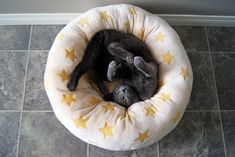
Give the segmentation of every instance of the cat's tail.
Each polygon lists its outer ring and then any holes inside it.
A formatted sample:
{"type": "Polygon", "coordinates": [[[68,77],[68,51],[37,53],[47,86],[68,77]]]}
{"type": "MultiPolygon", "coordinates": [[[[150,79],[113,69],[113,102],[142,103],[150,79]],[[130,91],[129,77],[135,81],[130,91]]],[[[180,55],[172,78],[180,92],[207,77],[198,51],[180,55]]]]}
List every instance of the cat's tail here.
{"type": "Polygon", "coordinates": [[[87,72],[89,70],[93,68],[96,64],[100,54],[103,51],[104,47],[104,43],[105,37],[103,33],[101,32],[97,32],[91,39],[85,50],[84,55],[81,61],[76,67],[73,71],[71,75],[71,78],[67,86],[70,91],[75,91],[79,80],[81,76],[87,72]]]}

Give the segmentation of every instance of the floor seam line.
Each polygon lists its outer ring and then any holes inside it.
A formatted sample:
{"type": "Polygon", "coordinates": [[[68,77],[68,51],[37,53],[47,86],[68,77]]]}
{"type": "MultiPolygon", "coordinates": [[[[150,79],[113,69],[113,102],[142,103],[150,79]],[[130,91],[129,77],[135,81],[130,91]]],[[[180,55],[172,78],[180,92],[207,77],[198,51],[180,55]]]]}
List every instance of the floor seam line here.
{"type": "Polygon", "coordinates": [[[185,112],[219,112],[219,110],[185,110],[185,112]]]}
{"type": "Polygon", "coordinates": [[[30,30],[29,45],[28,43],[27,57],[25,71],[24,85],[23,89],[22,100],[22,104],[20,112],[19,127],[17,141],[16,156],[17,157],[18,157],[19,151],[20,136],[21,132],[22,117],[23,111],[22,113],[23,109],[23,106],[25,98],[25,94],[26,86],[28,71],[29,57],[29,51],[31,42],[32,32],[32,26],[31,24],[30,30]]]}
{"type": "MultiPolygon", "coordinates": [[[[27,49],[21,50],[9,49],[5,49],[7,50],[0,50],[0,52],[3,51],[14,51],[18,52],[29,51],[27,49]]],[[[51,50],[41,49],[33,50],[29,49],[31,51],[49,51],[51,50]]]]}
{"type": "Polygon", "coordinates": [[[0,110],[1,113],[6,112],[21,112],[21,110],[0,110]]]}
{"type": "Polygon", "coordinates": [[[87,142],[87,157],[91,156],[89,154],[89,144],[87,142]]]}
{"type": "Polygon", "coordinates": [[[157,144],[157,153],[158,157],[160,157],[160,141],[158,141],[157,144]]]}
{"type": "Polygon", "coordinates": [[[50,110],[22,110],[22,112],[29,113],[29,112],[36,113],[44,113],[49,112],[49,113],[54,111],[50,110]]]}
{"type": "Polygon", "coordinates": [[[210,54],[210,58],[212,65],[212,71],[214,79],[214,81],[216,92],[216,97],[218,105],[219,112],[220,124],[222,137],[224,149],[224,153],[225,157],[227,157],[227,151],[226,147],[224,134],[223,123],[221,113],[220,107],[220,103],[218,94],[218,90],[216,81],[215,74],[214,64],[212,59],[212,55],[211,53],[209,40],[206,26],[205,28],[205,31],[206,35],[208,48],[210,53],[208,54],[210,54]]]}

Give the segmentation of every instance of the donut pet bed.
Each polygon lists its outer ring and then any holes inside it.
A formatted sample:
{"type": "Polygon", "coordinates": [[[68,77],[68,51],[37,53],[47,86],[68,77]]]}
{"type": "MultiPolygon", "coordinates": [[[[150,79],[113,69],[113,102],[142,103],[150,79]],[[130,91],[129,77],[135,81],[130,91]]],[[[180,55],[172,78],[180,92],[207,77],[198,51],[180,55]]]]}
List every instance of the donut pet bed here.
{"type": "Polygon", "coordinates": [[[176,32],[162,19],[140,8],[131,5],[121,4],[95,8],[84,13],[64,27],[57,36],[53,44],[49,53],[44,78],[45,88],[55,114],[61,123],[73,134],[87,143],[111,150],[131,150],[141,148],[153,144],[174,129],[181,118],[185,110],[189,100],[192,87],[193,76],[190,63],[183,46],[176,32]],[[132,105],[127,109],[113,102],[107,102],[103,100],[101,94],[88,74],[81,76],[76,92],[69,92],[66,86],[71,73],[75,67],[81,60],[87,44],[94,34],[102,29],[113,29],[130,33],[143,40],[151,52],[153,57],[159,65],[160,88],[156,94],[151,98],[145,101],[136,103],[132,105]]]}

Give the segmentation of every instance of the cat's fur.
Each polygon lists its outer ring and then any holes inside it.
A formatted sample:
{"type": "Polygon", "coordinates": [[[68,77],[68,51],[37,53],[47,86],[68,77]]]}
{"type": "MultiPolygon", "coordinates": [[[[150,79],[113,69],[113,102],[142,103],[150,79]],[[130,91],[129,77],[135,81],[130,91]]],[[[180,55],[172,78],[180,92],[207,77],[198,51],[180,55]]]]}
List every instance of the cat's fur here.
{"type": "Polygon", "coordinates": [[[67,86],[70,91],[76,90],[76,87],[81,76],[89,70],[93,70],[94,78],[98,87],[106,100],[114,101],[122,105],[127,107],[136,102],[143,100],[149,99],[153,95],[156,90],[158,86],[158,67],[144,43],[142,41],[130,34],[127,34],[113,30],[103,30],[98,32],[93,36],[91,40],[87,46],[82,60],[76,67],[72,73],[71,78],[67,86]],[[121,79],[121,83],[110,93],[105,85],[104,81],[112,81],[116,79],[121,79]]]}

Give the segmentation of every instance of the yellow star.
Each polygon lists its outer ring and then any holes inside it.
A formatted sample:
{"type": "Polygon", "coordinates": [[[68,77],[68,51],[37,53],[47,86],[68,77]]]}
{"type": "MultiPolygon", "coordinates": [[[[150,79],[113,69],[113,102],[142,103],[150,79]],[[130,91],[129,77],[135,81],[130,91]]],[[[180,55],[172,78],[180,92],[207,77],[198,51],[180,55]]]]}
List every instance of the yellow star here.
{"type": "Polygon", "coordinates": [[[138,35],[142,40],[144,37],[144,33],[145,29],[143,28],[142,27],[138,35]]]}
{"type": "Polygon", "coordinates": [[[130,11],[133,16],[136,15],[136,11],[134,7],[133,7],[129,9],[131,10],[130,11]]]}
{"type": "Polygon", "coordinates": [[[83,116],[82,115],[79,119],[75,120],[76,126],[82,128],[87,128],[87,125],[86,124],[88,120],[88,118],[86,118],[83,116]]]}
{"type": "Polygon", "coordinates": [[[147,131],[143,133],[139,133],[139,137],[135,140],[138,141],[143,142],[144,141],[149,137],[148,133],[148,129],[147,131]]]}
{"type": "Polygon", "coordinates": [[[62,32],[60,32],[57,37],[59,40],[64,40],[64,33],[62,32]]]}
{"type": "Polygon", "coordinates": [[[172,63],[174,57],[170,52],[169,50],[167,53],[163,55],[163,59],[165,63],[170,64],[172,63]]]}
{"type": "Polygon", "coordinates": [[[181,113],[179,112],[177,112],[175,116],[174,116],[172,120],[175,125],[178,121],[179,121],[181,117],[181,113]]]}
{"type": "Polygon", "coordinates": [[[164,35],[161,31],[156,37],[156,41],[159,42],[159,41],[163,42],[164,41],[166,36],[165,37],[165,33],[164,35]]]}
{"type": "Polygon", "coordinates": [[[69,77],[68,72],[67,74],[65,70],[61,71],[63,72],[58,73],[59,77],[64,81],[62,82],[69,80],[70,79],[70,75],[69,77]]]}
{"type": "Polygon", "coordinates": [[[99,129],[104,135],[105,139],[106,138],[110,136],[113,135],[113,131],[112,133],[114,126],[110,125],[106,122],[104,127],[99,129]]]}
{"type": "Polygon", "coordinates": [[[108,110],[113,111],[115,110],[115,105],[110,103],[108,103],[104,105],[105,111],[106,113],[108,110]]]}
{"type": "Polygon", "coordinates": [[[105,12],[100,12],[101,19],[105,20],[103,21],[108,21],[110,17],[111,18],[110,14],[109,16],[107,12],[108,11],[103,11],[105,12]]]}
{"type": "Polygon", "coordinates": [[[68,48],[65,49],[66,53],[66,58],[68,58],[72,60],[74,63],[76,59],[76,55],[74,50],[73,49],[71,50],[68,48]]]}
{"type": "Polygon", "coordinates": [[[81,18],[79,21],[79,23],[80,23],[82,27],[84,27],[88,25],[89,25],[88,17],[83,17],[85,18],[81,18]]]}
{"type": "Polygon", "coordinates": [[[155,116],[155,115],[157,111],[157,110],[153,105],[151,106],[146,108],[147,114],[146,112],[146,116],[156,117],[155,116]]]}
{"type": "Polygon", "coordinates": [[[160,79],[159,82],[159,88],[165,85],[164,81],[162,80],[164,79],[160,79]]]}
{"type": "Polygon", "coordinates": [[[63,94],[63,102],[70,106],[70,105],[75,101],[77,100],[73,97],[73,94],[63,94]]]}
{"type": "Polygon", "coordinates": [[[100,103],[101,101],[102,100],[96,97],[92,97],[89,102],[91,105],[96,105],[100,103]]]}
{"type": "Polygon", "coordinates": [[[167,101],[171,100],[171,93],[165,93],[164,95],[163,93],[160,97],[160,99],[166,102],[167,101]]]}
{"type": "Polygon", "coordinates": [[[184,78],[185,81],[188,76],[189,78],[189,68],[187,66],[186,68],[182,68],[182,72],[181,73],[184,78]]]}

